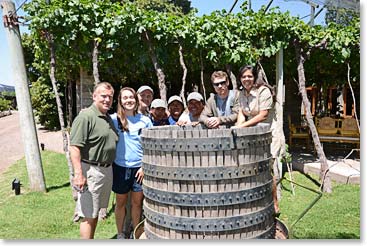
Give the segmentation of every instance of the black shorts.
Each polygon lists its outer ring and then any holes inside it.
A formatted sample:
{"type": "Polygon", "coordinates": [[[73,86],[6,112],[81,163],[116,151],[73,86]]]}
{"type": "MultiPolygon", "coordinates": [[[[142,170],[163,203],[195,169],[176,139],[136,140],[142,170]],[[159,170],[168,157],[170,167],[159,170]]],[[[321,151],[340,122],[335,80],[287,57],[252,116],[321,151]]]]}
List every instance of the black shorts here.
{"type": "Polygon", "coordinates": [[[140,167],[134,168],[132,168],[122,167],[113,163],[112,167],[113,169],[113,180],[112,191],[118,194],[125,194],[129,192],[130,191],[137,192],[141,192],[142,190],[142,184],[137,183],[137,179],[135,176],[140,167]]]}

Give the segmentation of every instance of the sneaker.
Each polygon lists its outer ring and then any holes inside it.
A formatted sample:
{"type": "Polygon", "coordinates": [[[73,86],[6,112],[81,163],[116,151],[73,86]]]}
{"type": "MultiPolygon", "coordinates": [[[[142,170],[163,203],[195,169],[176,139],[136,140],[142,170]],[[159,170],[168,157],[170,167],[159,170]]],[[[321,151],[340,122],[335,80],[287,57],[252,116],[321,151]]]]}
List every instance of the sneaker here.
{"type": "Polygon", "coordinates": [[[100,221],[105,220],[107,217],[107,208],[100,208],[98,219],[100,221]]]}
{"type": "Polygon", "coordinates": [[[126,235],[123,233],[118,233],[117,236],[116,240],[117,239],[126,239],[126,235]]]}
{"type": "Polygon", "coordinates": [[[72,221],[75,223],[79,222],[79,221],[81,218],[76,212],[73,217],[72,221]]]}

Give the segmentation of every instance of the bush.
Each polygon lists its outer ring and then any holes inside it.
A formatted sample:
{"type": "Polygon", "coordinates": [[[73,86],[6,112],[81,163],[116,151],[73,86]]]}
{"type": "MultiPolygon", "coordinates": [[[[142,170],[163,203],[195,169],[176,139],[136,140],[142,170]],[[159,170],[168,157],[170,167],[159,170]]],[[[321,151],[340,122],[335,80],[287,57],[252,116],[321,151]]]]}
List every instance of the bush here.
{"type": "Polygon", "coordinates": [[[9,100],[2,98],[0,98],[0,112],[11,109],[12,108],[11,106],[12,102],[9,100]]]}
{"type": "Polygon", "coordinates": [[[34,113],[37,118],[38,123],[48,129],[52,130],[56,129],[60,129],[60,125],[59,123],[57,107],[56,103],[55,96],[50,85],[45,84],[45,82],[40,79],[38,81],[33,83],[30,91],[31,95],[32,106],[34,110],[34,113]]]}

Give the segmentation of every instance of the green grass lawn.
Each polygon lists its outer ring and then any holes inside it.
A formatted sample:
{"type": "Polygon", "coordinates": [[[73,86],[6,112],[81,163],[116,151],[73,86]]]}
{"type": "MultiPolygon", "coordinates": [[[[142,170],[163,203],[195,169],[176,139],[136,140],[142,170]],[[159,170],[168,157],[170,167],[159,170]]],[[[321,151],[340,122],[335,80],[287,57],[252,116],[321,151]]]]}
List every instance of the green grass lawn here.
{"type": "MultiPolygon", "coordinates": [[[[71,223],[75,204],[72,197],[68,177],[68,169],[64,155],[43,150],[42,155],[43,166],[48,193],[30,192],[28,188],[28,181],[25,160],[20,160],[0,175],[0,239],[79,239],[79,223],[71,223]],[[21,195],[16,196],[11,188],[13,178],[19,178],[22,184],[21,195]]],[[[290,227],[315,198],[317,194],[299,186],[295,186],[295,195],[292,194],[290,184],[287,180],[283,180],[282,198],[280,202],[281,214],[280,218],[291,229],[290,238],[295,239],[339,239],[343,238],[360,239],[360,185],[349,185],[333,184],[333,194],[323,194],[320,200],[291,228],[290,227]]],[[[104,221],[98,223],[95,239],[110,239],[116,236],[115,222],[113,213],[109,210],[111,215],[104,221]]],[[[317,190],[318,186],[310,179],[297,172],[293,172],[293,180],[298,183],[317,190]]],[[[113,197],[111,196],[111,205],[113,197]]]]}
{"type": "MultiPolygon", "coordinates": [[[[285,222],[289,229],[291,229],[290,238],[295,239],[360,239],[360,185],[343,184],[333,183],[332,194],[323,193],[321,197],[302,218],[291,228],[291,226],[300,216],[305,209],[314,201],[318,194],[295,184],[295,195],[292,194],[290,182],[283,180],[282,198],[280,202],[281,214],[280,219],[285,222]]],[[[309,178],[298,172],[293,172],[292,178],[294,182],[315,190],[319,191],[319,186],[315,184],[318,181],[316,175],[309,178]]],[[[286,177],[290,178],[287,172],[286,177]]]]}

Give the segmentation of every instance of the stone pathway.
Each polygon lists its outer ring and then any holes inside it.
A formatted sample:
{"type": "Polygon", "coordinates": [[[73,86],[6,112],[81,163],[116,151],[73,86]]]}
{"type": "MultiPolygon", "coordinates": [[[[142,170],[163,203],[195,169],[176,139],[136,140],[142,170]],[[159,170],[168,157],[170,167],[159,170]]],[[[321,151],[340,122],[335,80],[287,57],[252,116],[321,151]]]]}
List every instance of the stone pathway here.
{"type": "MultiPolygon", "coordinates": [[[[353,146],[346,146],[341,149],[335,149],[332,144],[328,146],[324,146],[324,151],[326,156],[328,160],[329,172],[331,176],[331,179],[339,183],[352,184],[360,184],[360,165],[359,150],[353,150],[353,146]]],[[[319,175],[321,165],[319,160],[314,154],[309,151],[300,149],[302,150],[298,150],[292,151],[292,159],[293,169],[301,171],[308,174],[314,174],[319,175]]]]}

